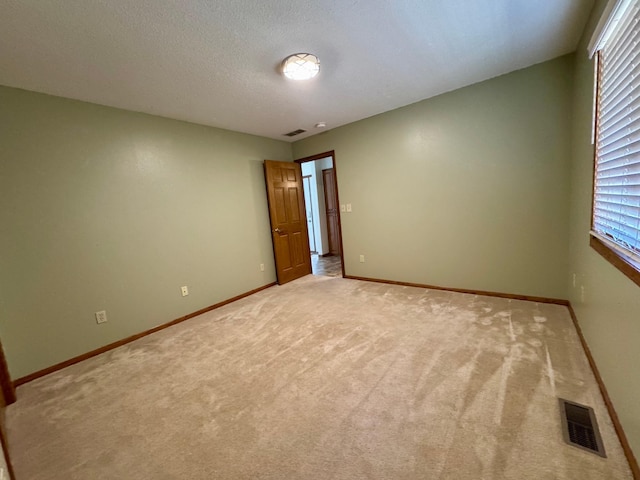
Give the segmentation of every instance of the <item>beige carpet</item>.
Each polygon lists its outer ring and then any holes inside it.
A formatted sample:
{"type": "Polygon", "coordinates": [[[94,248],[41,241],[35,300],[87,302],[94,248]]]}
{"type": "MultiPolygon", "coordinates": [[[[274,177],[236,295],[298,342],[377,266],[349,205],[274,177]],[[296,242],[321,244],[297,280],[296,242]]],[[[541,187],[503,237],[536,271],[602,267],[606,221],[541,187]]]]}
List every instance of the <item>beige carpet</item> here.
{"type": "Polygon", "coordinates": [[[309,277],[268,290],[18,388],[18,402],[7,409],[9,440],[18,480],[61,479],[390,479],[631,479],[631,475],[565,307],[325,277],[309,277]],[[563,443],[556,395],[595,407],[608,456],[606,460],[563,443]]]}

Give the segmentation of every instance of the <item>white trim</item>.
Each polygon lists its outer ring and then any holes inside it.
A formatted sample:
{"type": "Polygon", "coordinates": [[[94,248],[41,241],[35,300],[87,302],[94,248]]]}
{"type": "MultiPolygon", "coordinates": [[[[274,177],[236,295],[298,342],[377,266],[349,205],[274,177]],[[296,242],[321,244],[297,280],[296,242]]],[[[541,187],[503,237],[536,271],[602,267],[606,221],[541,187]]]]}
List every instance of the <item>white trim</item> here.
{"type": "Polygon", "coordinates": [[[590,235],[596,238],[605,244],[610,248],[631,261],[636,268],[640,268],[640,255],[619,245],[611,240],[605,236],[595,231],[591,230],[590,235]]]}
{"type": "Polygon", "coordinates": [[[595,145],[596,140],[598,131],[596,131],[597,127],[598,100],[599,71],[599,60],[600,56],[596,55],[593,62],[594,66],[594,72],[592,108],[591,138],[591,145],[595,145]]]}
{"type": "Polygon", "coordinates": [[[602,49],[615,30],[616,26],[628,8],[635,0],[609,0],[594,31],[588,46],[589,58],[592,58],[596,51],[602,49]]]}

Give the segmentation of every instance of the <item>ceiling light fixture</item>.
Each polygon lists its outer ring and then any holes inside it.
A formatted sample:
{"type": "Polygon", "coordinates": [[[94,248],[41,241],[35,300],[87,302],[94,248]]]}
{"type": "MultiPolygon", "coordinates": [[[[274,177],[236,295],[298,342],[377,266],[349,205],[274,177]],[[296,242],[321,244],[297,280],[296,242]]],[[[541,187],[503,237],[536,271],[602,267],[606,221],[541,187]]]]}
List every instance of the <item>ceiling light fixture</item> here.
{"type": "Polygon", "coordinates": [[[315,124],[315,127],[318,128],[326,128],[326,122],[319,122],[315,124]]]}
{"type": "Polygon", "coordinates": [[[295,80],[307,80],[316,76],[320,69],[320,62],[317,56],[307,53],[297,53],[285,58],[282,64],[282,70],[284,75],[288,78],[295,80]]]}

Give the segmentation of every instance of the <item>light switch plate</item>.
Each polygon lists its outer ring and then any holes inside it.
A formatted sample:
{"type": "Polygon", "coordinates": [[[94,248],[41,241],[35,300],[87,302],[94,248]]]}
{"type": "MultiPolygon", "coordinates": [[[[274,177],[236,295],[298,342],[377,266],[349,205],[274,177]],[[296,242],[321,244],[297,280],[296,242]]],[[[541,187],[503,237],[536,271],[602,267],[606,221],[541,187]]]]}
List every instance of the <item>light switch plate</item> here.
{"type": "Polygon", "coordinates": [[[107,318],[106,311],[102,310],[104,311],[101,311],[95,312],[95,315],[96,321],[99,325],[100,324],[107,322],[107,318]]]}

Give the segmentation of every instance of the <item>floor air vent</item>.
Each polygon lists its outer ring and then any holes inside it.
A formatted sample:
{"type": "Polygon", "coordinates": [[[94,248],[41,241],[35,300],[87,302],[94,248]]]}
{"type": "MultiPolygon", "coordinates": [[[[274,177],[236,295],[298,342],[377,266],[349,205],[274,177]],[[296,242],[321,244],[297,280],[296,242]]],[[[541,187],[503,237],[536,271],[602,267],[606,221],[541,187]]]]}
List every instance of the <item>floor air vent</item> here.
{"type": "Polygon", "coordinates": [[[592,408],[562,399],[559,399],[563,433],[566,443],[599,455],[606,458],[603,444],[597,424],[594,412],[592,408]]]}

